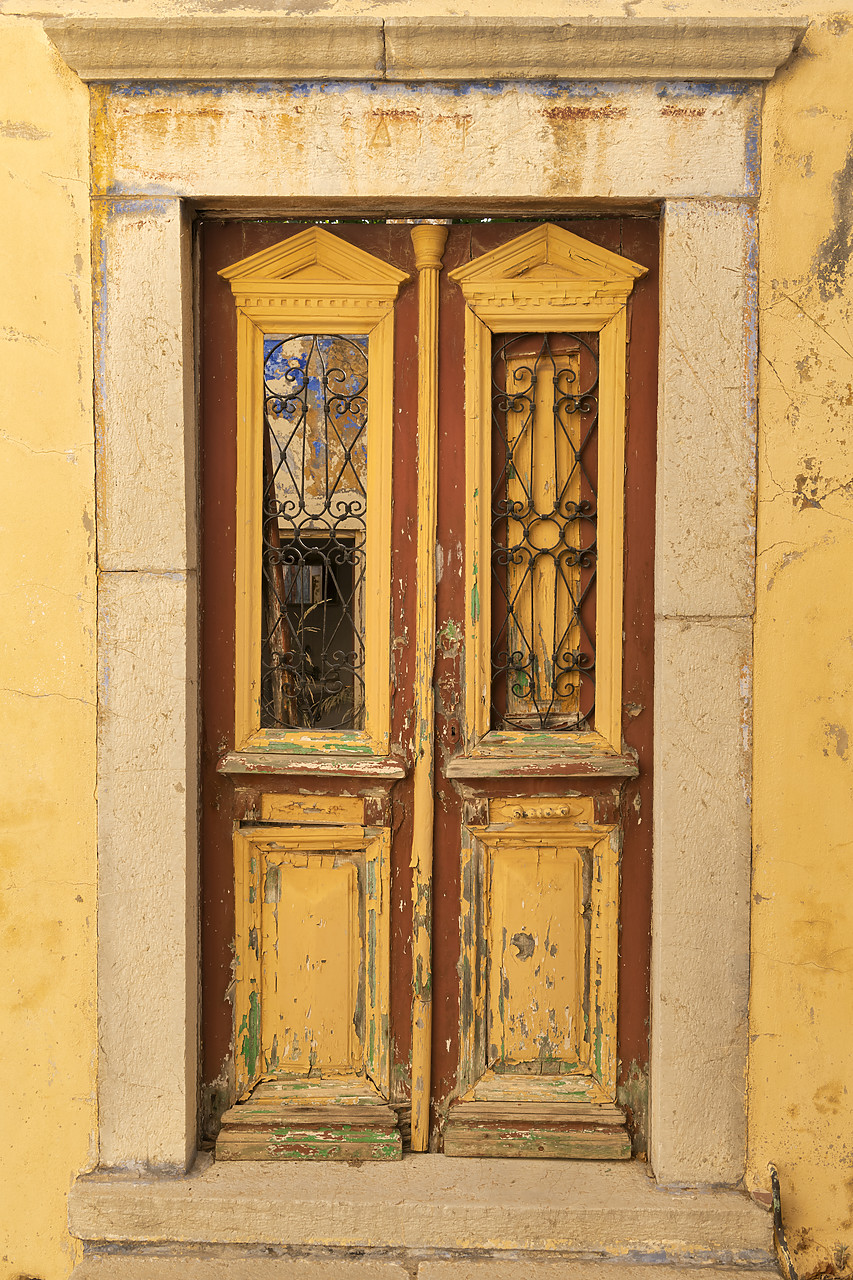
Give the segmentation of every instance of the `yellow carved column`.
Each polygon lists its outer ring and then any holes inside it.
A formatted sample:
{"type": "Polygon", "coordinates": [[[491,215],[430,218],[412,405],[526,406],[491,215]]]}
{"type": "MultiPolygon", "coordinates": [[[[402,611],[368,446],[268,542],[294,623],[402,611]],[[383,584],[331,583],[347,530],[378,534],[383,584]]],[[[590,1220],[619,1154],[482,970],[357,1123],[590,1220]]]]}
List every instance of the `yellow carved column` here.
{"type": "Polygon", "coordinates": [[[411,1137],[413,1151],[424,1151],[428,1148],[432,1017],[432,966],[431,947],[434,802],[434,701],[433,678],[435,638],[435,590],[438,392],[438,282],[448,231],[447,225],[424,223],[411,228],[419,279],[418,459],[418,524],[417,569],[418,579],[416,633],[414,811],[412,860],[413,932],[413,995],[411,1137]]]}

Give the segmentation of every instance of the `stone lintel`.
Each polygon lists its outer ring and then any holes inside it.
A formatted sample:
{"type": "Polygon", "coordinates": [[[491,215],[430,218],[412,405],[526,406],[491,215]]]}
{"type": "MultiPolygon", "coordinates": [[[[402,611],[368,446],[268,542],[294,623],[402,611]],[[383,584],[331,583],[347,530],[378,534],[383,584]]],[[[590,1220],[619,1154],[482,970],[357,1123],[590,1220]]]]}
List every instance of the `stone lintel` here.
{"type": "Polygon", "coordinates": [[[627,18],[411,17],[386,19],[335,15],[307,16],[249,14],[235,17],[216,17],[204,14],[178,18],[47,18],[43,27],[68,65],[85,81],[352,80],[390,81],[565,80],[769,80],[800,42],[806,24],[769,18],[627,18]]]}

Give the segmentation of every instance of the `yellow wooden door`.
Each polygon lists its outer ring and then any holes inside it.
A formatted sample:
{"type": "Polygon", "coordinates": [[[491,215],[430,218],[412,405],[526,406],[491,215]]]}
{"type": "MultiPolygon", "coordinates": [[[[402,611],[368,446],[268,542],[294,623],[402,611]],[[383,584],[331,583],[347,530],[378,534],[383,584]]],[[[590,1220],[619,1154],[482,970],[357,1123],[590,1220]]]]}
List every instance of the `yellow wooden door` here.
{"type": "Polygon", "coordinates": [[[626,338],[629,300],[646,267],[563,227],[425,223],[213,229],[204,245],[203,308],[219,344],[203,350],[205,574],[225,584],[204,618],[207,915],[205,1008],[206,1118],[219,1158],[397,1159],[407,1149],[466,1153],[625,1158],[632,1148],[618,1091],[619,883],[626,810],[641,771],[623,736],[623,585],[626,338]],[[233,868],[231,911],[221,877],[226,841],[233,868]],[[231,486],[234,518],[221,525],[231,486]]]}

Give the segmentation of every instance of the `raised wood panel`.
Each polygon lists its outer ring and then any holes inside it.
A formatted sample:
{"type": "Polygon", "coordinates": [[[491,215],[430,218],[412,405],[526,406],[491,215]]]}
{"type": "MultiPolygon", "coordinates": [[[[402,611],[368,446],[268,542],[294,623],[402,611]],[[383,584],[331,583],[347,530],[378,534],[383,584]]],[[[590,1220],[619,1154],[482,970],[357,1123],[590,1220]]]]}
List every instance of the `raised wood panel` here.
{"type": "Polygon", "coordinates": [[[490,802],[490,824],[468,823],[463,851],[461,908],[463,999],[461,1010],[460,1092],[471,1100],[486,1101],[485,1083],[492,1080],[490,1096],[505,1100],[542,1097],[554,1104],[574,1091],[574,1099],[615,1100],[615,1040],[617,997],[619,828],[582,821],[589,803],[579,804],[580,820],[559,814],[574,802],[490,802]],[[526,1086],[538,1076],[543,1084],[538,1093],[526,1086]]]}
{"type": "Polygon", "coordinates": [[[236,1051],[238,1100],[270,1074],[306,1075],[311,1072],[365,1077],[387,1098],[389,1089],[389,1055],[387,1017],[389,974],[388,904],[389,900],[388,832],[380,828],[317,826],[246,827],[235,834],[235,878],[238,905],[235,986],[236,1051]]]}
{"type": "Polygon", "coordinates": [[[583,860],[577,848],[539,847],[535,849],[511,846],[495,850],[490,867],[489,932],[488,1064],[508,1066],[525,1062],[579,1061],[584,1047],[584,925],[583,860]]]}
{"type": "Polygon", "coordinates": [[[294,1069],[306,1072],[313,1069],[357,1070],[361,1063],[361,1045],[356,1028],[359,962],[363,946],[358,917],[358,872],[354,863],[334,856],[265,853],[263,866],[262,965],[262,1038],[265,1071],[294,1069]]]}
{"type": "Polygon", "coordinates": [[[279,822],[342,823],[361,823],[364,819],[364,800],[359,797],[343,797],[316,795],[264,794],[261,798],[261,820],[265,822],[279,822]]]}

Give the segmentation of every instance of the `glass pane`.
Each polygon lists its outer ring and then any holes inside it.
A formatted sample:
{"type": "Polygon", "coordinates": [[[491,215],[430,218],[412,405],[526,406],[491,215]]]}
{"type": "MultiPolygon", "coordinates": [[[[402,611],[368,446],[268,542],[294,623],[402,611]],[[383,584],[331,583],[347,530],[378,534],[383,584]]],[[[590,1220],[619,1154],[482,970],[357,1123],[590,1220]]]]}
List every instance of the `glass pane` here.
{"type": "Polygon", "coordinates": [[[367,337],[296,334],[265,338],[264,348],[263,634],[262,639],[261,728],[361,729],[364,721],[364,591],[367,502],[367,337]]]}
{"type": "Polygon", "coordinates": [[[539,335],[500,337],[493,352],[492,424],[492,728],[505,730],[572,731],[594,727],[596,522],[598,375],[597,335],[539,335]]]}

